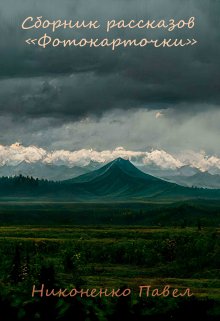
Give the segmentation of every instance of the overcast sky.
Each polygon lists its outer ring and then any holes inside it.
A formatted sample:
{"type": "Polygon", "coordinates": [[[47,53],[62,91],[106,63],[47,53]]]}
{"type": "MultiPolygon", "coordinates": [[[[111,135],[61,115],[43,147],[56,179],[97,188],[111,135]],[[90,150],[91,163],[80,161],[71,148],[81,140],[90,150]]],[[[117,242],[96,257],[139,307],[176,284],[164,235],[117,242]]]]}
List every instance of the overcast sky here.
{"type": "MultiPolygon", "coordinates": [[[[142,0],[138,1],[124,0],[77,0],[1,0],[0,11],[0,144],[7,146],[19,141],[25,146],[34,145],[49,150],[58,150],[63,149],[72,151],[85,148],[92,148],[97,150],[114,149],[119,146],[132,150],[145,151],[149,149],[163,149],[169,152],[178,153],[188,150],[198,151],[203,150],[209,155],[220,155],[219,147],[220,127],[220,19],[220,0],[142,0]],[[178,30],[174,32],[142,30],[138,32],[126,30],[120,31],[112,31],[109,37],[133,38],[137,37],[158,38],[196,38],[198,45],[181,48],[121,48],[113,52],[108,48],[91,49],[87,48],[39,48],[25,44],[25,38],[42,35],[46,31],[33,32],[21,30],[21,23],[28,16],[40,16],[50,20],[59,19],[85,20],[98,19],[103,25],[106,20],[113,19],[138,20],[159,19],[188,19],[193,16],[197,19],[195,28],[185,31],[178,30]]],[[[71,38],[85,36],[103,38],[106,34],[104,28],[96,31],[58,32],[57,36],[71,38]]]]}

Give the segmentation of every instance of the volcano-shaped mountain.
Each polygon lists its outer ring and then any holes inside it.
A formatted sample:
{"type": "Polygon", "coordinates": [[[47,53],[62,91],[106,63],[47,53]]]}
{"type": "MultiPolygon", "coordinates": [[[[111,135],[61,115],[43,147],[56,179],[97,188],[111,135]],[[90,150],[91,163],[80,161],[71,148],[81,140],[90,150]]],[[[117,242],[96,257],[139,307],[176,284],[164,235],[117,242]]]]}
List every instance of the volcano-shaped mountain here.
{"type": "Polygon", "coordinates": [[[84,202],[89,201],[93,201],[97,202],[102,201],[121,201],[125,202],[136,201],[143,201],[151,199],[168,200],[200,198],[207,199],[220,199],[220,190],[212,190],[197,188],[184,187],[155,177],[144,173],[135,167],[130,161],[119,158],[96,170],[72,179],[61,182],[55,182],[35,179],[31,177],[26,178],[22,176],[11,178],[4,177],[0,179],[0,196],[5,197],[40,197],[54,199],[59,199],[84,202]]]}
{"type": "Polygon", "coordinates": [[[171,184],[144,173],[137,169],[130,161],[118,158],[99,169],[89,173],[80,176],[68,182],[74,185],[77,185],[84,189],[89,193],[93,194],[97,196],[110,197],[128,197],[139,196],[143,195],[143,191],[147,191],[149,195],[154,195],[158,191],[166,189],[166,185],[174,186],[171,184]]]}
{"type": "Polygon", "coordinates": [[[144,173],[138,169],[128,160],[118,158],[99,169],[70,180],[66,181],[66,183],[72,185],[73,189],[79,187],[81,191],[84,190],[86,195],[92,198],[97,198],[123,199],[128,200],[133,198],[137,199],[154,198],[163,198],[178,197],[182,198],[201,197],[205,197],[212,193],[208,190],[188,188],[177,185],[144,173]]]}

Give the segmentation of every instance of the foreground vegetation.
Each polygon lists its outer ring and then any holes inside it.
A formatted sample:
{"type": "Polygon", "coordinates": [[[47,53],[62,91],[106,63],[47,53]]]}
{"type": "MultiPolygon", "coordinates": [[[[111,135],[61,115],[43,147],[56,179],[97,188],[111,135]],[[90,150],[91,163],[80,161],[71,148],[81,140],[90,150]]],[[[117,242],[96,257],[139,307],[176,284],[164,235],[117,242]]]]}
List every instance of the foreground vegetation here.
{"type": "Polygon", "coordinates": [[[205,226],[200,222],[195,221],[195,226],[188,227],[183,224],[175,227],[150,227],[140,226],[86,225],[38,226],[28,225],[1,226],[0,231],[0,280],[1,284],[0,305],[2,320],[104,320],[183,320],[194,317],[199,320],[217,320],[220,314],[219,307],[219,293],[220,283],[219,279],[220,253],[219,235],[220,231],[217,227],[205,226]],[[81,298],[80,296],[63,298],[53,297],[31,297],[33,284],[40,288],[42,283],[50,289],[71,288],[84,289],[101,288],[116,289],[131,288],[133,293],[126,297],[81,298]],[[173,288],[183,289],[190,288],[194,295],[189,298],[158,297],[138,298],[137,288],[145,284],[161,289],[168,284],[173,288]]]}

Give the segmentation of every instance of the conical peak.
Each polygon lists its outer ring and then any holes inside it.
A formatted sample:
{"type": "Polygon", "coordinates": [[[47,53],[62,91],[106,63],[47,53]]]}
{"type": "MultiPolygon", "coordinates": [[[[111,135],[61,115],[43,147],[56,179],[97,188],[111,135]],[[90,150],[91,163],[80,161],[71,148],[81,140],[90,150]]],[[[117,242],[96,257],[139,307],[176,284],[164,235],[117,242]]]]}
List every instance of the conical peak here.
{"type": "Polygon", "coordinates": [[[124,162],[129,163],[131,162],[127,159],[121,158],[123,157],[119,157],[117,158],[112,162],[117,163],[123,163],[124,162]]]}
{"type": "Polygon", "coordinates": [[[108,164],[106,165],[108,169],[119,168],[119,169],[130,173],[136,171],[134,172],[139,172],[139,170],[128,160],[130,159],[125,159],[121,157],[119,157],[117,158],[108,164]]]}

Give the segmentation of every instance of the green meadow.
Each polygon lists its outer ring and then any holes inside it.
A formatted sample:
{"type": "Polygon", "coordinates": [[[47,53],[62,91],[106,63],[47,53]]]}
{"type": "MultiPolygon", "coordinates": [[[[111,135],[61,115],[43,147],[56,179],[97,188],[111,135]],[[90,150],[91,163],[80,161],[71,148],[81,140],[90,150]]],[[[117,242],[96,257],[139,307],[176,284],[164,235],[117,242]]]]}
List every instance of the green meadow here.
{"type": "Polygon", "coordinates": [[[219,306],[220,300],[220,255],[219,203],[195,202],[159,203],[161,202],[100,204],[92,203],[84,204],[59,202],[55,203],[45,200],[41,202],[10,200],[1,203],[0,218],[0,283],[1,287],[0,298],[0,307],[3,321],[12,320],[30,321],[35,320],[66,320],[109,321],[126,319],[132,321],[141,320],[184,320],[191,317],[204,320],[217,320],[220,314],[219,306]],[[36,295],[32,297],[33,284],[40,290],[43,283],[48,290],[54,289],[55,293],[61,289],[95,290],[105,289],[109,291],[130,289],[131,295],[123,297],[89,297],[77,295],[73,297],[43,296],[36,295]],[[167,297],[159,296],[139,296],[140,286],[149,286],[160,294],[168,284],[171,292],[167,297]],[[175,288],[182,294],[188,288],[193,295],[190,297],[185,296],[174,298],[171,294],[175,288]]]}

